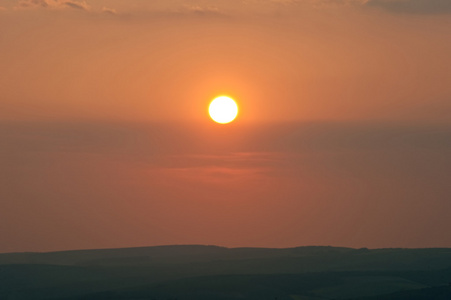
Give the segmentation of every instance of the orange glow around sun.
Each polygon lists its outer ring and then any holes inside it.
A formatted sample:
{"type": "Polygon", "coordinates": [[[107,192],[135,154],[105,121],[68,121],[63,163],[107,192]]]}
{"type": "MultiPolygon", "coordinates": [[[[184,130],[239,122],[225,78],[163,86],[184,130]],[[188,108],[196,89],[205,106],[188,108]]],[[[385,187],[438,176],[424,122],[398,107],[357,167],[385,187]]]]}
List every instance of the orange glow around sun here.
{"type": "Polygon", "coordinates": [[[212,120],[218,123],[222,124],[226,124],[231,122],[235,120],[238,114],[238,107],[235,101],[229,97],[225,96],[221,96],[216,98],[210,103],[209,108],[209,114],[212,120]]]}

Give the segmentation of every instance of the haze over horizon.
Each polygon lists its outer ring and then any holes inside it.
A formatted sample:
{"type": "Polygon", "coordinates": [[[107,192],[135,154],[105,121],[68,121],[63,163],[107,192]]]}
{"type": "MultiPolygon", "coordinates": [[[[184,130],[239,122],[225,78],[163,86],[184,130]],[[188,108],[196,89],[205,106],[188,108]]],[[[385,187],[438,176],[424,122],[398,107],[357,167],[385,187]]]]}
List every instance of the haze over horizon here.
{"type": "Polygon", "coordinates": [[[314,245],[378,248],[406,247],[410,248],[451,247],[451,217],[451,55],[451,2],[440,0],[316,0],[152,1],[86,0],[0,0],[0,197],[0,253],[13,252],[132,247],[179,244],[199,244],[232,247],[290,247],[314,245]],[[237,120],[225,126],[213,123],[206,112],[210,101],[221,94],[235,98],[240,110],[237,120]]]}

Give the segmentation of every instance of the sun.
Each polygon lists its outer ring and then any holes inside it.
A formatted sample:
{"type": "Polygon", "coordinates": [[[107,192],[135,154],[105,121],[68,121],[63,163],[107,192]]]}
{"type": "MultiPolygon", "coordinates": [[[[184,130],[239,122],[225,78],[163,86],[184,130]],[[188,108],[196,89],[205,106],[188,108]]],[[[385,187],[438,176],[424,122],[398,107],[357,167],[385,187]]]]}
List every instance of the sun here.
{"type": "Polygon", "coordinates": [[[236,103],[232,98],[225,96],[221,96],[216,98],[210,103],[209,108],[209,114],[213,121],[222,124],[226,124],[231,122],[235,120],[238,114],[238,107],[236,103]]]}

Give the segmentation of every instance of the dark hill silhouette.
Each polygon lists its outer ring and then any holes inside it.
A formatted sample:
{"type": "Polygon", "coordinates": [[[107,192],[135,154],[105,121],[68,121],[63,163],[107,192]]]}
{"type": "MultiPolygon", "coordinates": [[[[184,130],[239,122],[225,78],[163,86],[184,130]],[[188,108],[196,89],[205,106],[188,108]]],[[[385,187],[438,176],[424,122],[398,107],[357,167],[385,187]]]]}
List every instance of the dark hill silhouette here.
{"type": "Polygon", "coordinates": [[[0,254],[0,264],[36,264],[101,266],[116,265],[130,266],[137,265],[141,266],[146,265],[173,263],[214,263],[220,265],[233,266],[235,261],[239,262],[241,267],[253,267],[264,265],[268,268],[288,272],[369,270],[418,270],[441,269],[445,267],[451,267],[451,249],[444,248],[426,249],[380,249],[370,250],[365,248],[361,249],[315,246],[280,249],[268,248],[229,248],[214,246],[188,245],[164,246],[133,248],[88,250],[68,251],[44,253],[22,253],[0,254]]]}
{"type": "Polygon", "coordinates": [[[354,252],[356,249],[349,248],[327,247],[313,246],[283,249],[269,248],[228,248],[216,246],[192,245],[178,245],[174,246],[163,246],[130,248],[108,249],[83,250],[40,253],[33,252],[21,253],[14,253],[0,254],[0,264],[14,263],[18,264],[39,263],[39,264],[46,263],[68,265],[84,263],[95,263],[110,262],[120,258],[133,259],[139,259],[146,258],[153,259],[160,262],[166,260],[197,261],[205,261],[219,259],[232,259],[261,258],[283,256],[292,256],[297,257],[327,254],[337,254],[341,253],[354,252]]]}
{"type": "Polygon", "coordinates": [[[434,293],[442,289],[446,295],[451,276],[451,249],[361,249],[326,247],[303,247],[283,249],[251,248],[228,248],[213,246],[188,245],[133,248],[69,251],[46,253],[24,253],[0,254],[0,299],[14,300],[71,299],[192,299],[279,299],[301,300],[324,299],[374,299],[369,297],[402,297],[401,292],[408,291],[416,295],[434,293]]]}

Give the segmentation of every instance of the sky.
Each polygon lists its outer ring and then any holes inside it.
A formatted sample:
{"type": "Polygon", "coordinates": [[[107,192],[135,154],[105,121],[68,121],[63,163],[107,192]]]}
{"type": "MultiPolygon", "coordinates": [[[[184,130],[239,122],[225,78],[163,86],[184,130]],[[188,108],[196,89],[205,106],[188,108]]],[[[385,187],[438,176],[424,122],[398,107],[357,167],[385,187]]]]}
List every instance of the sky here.
{"type": "Polygon", "coordinates": [[[182,244],[203,244],[233,247],[289,247],[315,245],[379,248],[392,247],[451,247],[451,217],[451,55],[451,2],[447,0],[121,0],[0,0],[0,252],[47,251],[182,244]],[[215,124],[208,116],[208,102],[223,94],[235,99],[241,109],[237,120],[227,125],[215,124]]]}

